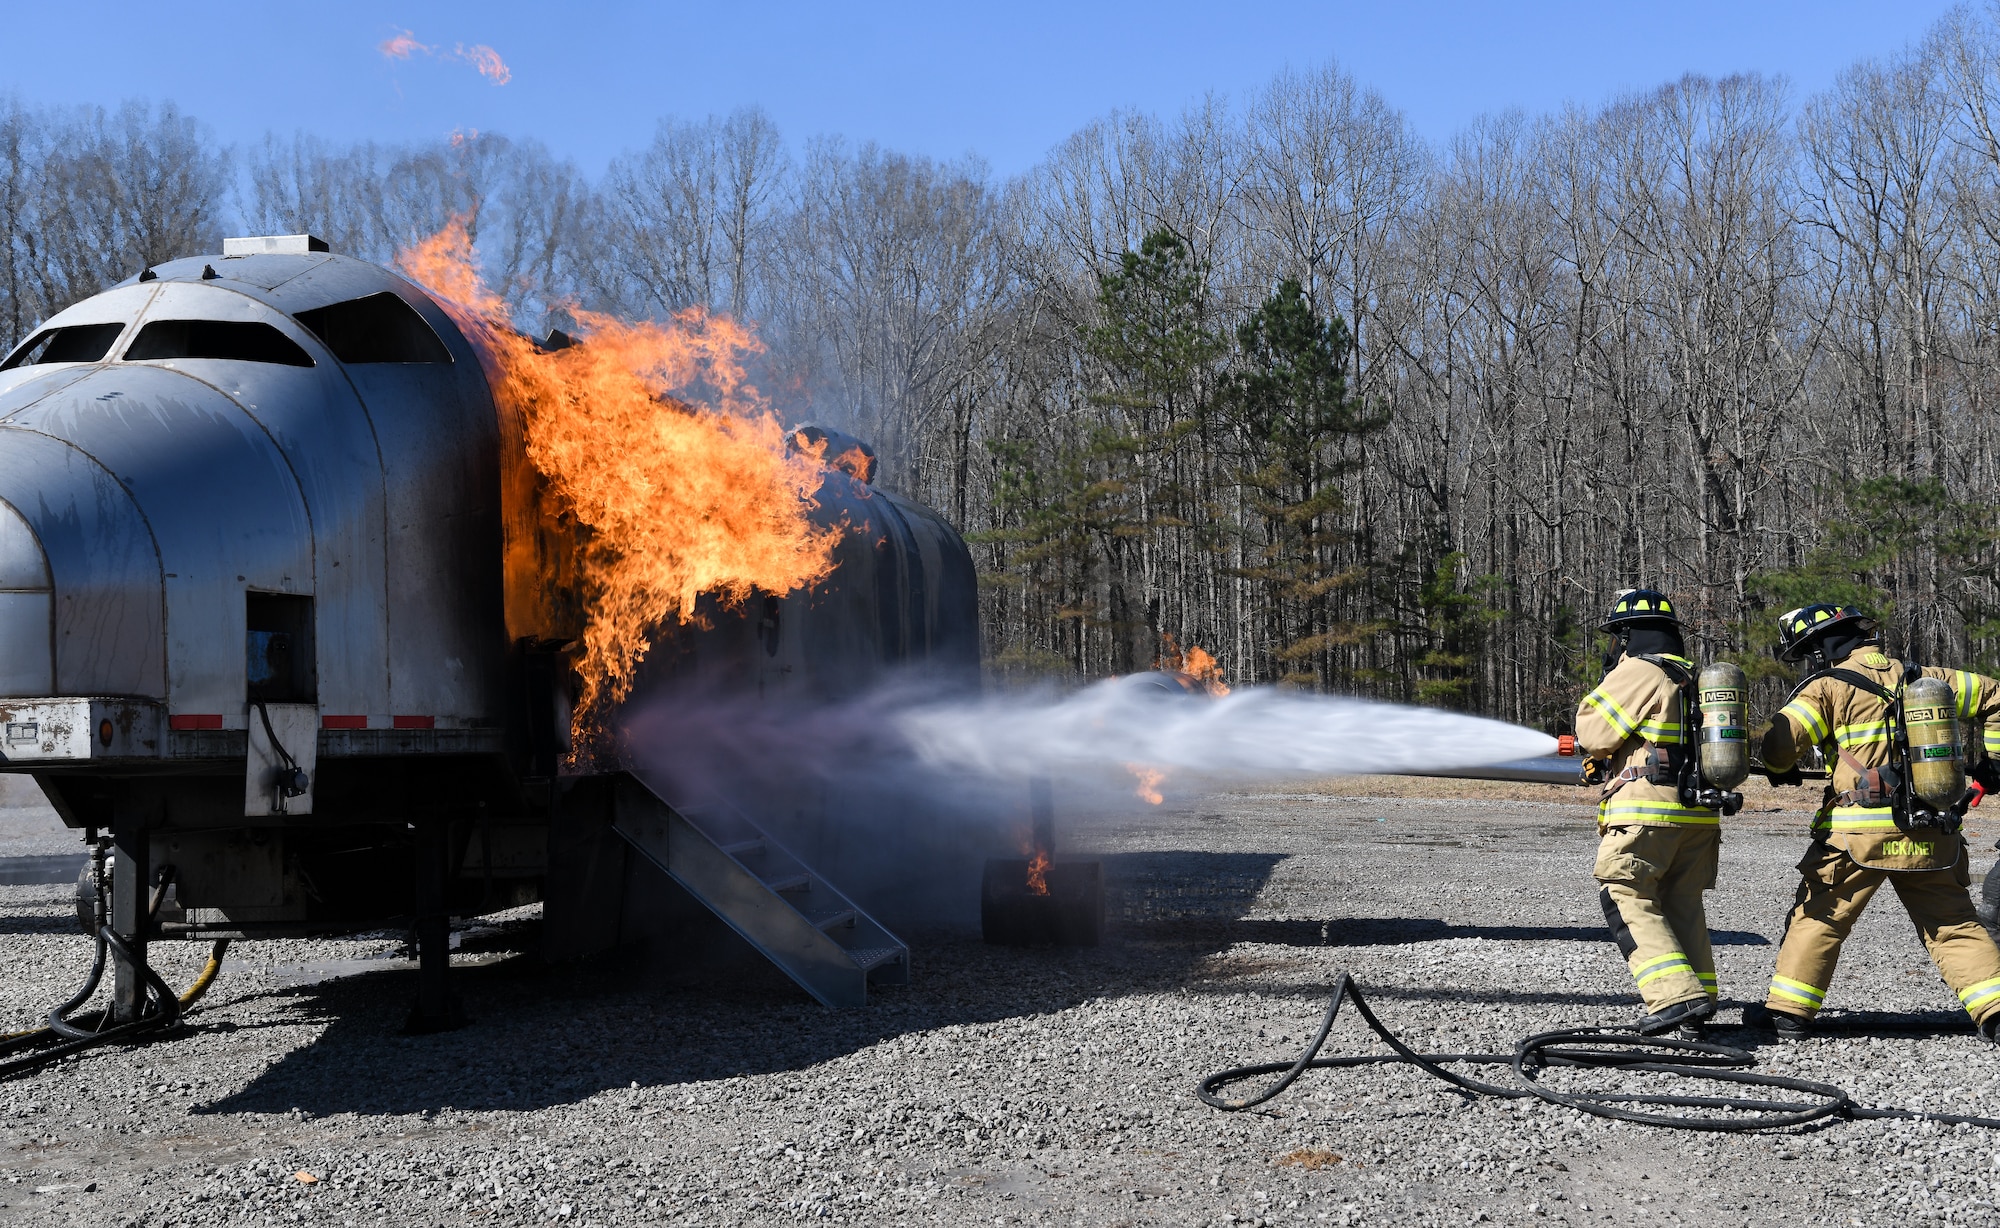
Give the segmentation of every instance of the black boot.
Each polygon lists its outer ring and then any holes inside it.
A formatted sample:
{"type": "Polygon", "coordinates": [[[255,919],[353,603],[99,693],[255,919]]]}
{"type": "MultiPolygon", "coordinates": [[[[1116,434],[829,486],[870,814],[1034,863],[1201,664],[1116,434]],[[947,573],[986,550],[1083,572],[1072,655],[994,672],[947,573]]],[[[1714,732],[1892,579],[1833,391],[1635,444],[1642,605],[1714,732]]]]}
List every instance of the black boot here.
{"type": "Polygon", "coordinates": [[[1743,1014],[1743,1023],[1746,1028],[1774,1032],[1780,1040],[1796,1040],[1806,1038],[1811,1033],[1811,1019],[1785,1012],[1772,1010],[1760,1003],[1745,1007],[1743,1014]]]}
{"type": "Polygon", "coordinates": [[[1990,1042],[2000,1046],[2000,1011],[1989,1016],[1977,1025],[1978,1032],[1990,1042]]]}
{"type": "Polygon", "coordinates": [[[1659,1035],[1691,1024],[1696,1025],[1713,1016],[1715,1009],[1714,1003],[1706,997],[1671,1004],[1657,1012],[1645,1015],[1631,1027],[1641,1034],[1650,1036],[1659,1035]]]}
{"type": "Polygon", "coordinates": [[[1692,1020],[1682,1024],[1670,1034],[1675,1039],[1694,1042],[1705,1042],[1709,1039],[1708,1024],[1701,1020],[1692,1020]]]}

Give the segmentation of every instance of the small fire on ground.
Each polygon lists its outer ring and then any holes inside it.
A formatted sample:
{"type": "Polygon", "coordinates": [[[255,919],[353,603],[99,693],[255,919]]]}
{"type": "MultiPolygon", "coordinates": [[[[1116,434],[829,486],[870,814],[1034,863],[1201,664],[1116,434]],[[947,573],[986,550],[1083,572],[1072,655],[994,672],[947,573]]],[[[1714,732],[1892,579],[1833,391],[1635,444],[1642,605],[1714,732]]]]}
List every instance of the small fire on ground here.
{"type": "MultiPolygon", "coordinates": [[[[1167,633],[1160,636],[1160,650],[1153,663],[1154,670],[1178,673],[1198,684],[1213,698],[1230,694],[1230,687],[1223,681],[1219,664],[1213,655],[1198,646],[1190,645],[1183,649],[1173,634],[1167,633]]],[[[1137,782],[1133,794],[1149,805],[1161,805],[1165,799],[1161,787],[1168,777],[1165,770],[1143,764],[1129,763],[1124,765],[1137,782]]]]}
{"type": "Polygon", "coordinates": [[[1136,796],[1150,805],[1161,805],[1164,799],[1160,787],[1166,778],[1166,772],[1159,769],[1136,764],[1126,764],[1127,770],[1131,772],[1138,782],[1134,792],[1136,796]]]}
{"type": "Polygon", "coordinates": [[[1049,851],[1044,848],[1036,848],[1027,868],[1026,887],[1030,895],[1045,896],[1049,894],[1046,876],[1051,860],[1049,851]]]}

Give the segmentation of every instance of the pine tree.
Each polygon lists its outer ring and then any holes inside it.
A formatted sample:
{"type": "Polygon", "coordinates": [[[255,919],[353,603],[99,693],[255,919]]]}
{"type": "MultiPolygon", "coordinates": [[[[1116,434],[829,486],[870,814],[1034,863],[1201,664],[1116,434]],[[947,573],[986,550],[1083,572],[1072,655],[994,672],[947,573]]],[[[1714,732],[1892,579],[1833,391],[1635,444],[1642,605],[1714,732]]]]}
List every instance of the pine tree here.
{"type": "Polygon", "coordinates": [[[1263,646],[1256,676],[1298,685],[1328,685],[1334,682],[1336,650],[1365,642],[1392,625],[1383,619],[1344,620],[1339,615],[1334,596],[1368,578],[1371,565],[1360,537],[1340,521],[1346,506],[1340,480],[1360,465],[1359,442],[1388,419],[1349,396],[1347,382],[1354,341],[1340,316],[1320,317],[1296,280],[1286,279],[1238,329],[1240,369],[1227,377],[1217,401],[1218,414],[1236,445],[1237,474],[1257,523],[1246,527],[1253,544],[1238,574],[1254,582],[1262,596],[1263,646]]]}

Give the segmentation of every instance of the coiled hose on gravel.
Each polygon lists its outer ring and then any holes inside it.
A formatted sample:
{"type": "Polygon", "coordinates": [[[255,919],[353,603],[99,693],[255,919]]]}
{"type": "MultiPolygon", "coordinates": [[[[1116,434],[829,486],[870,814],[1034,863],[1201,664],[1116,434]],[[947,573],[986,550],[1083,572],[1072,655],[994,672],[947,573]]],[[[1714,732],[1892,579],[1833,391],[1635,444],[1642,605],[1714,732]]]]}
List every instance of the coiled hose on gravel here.
{"type": "Polygon", "coordinates": [[[98,928],[92,965],[83,985],[69,999],[50,1012],[43,1027],[0,1035],[0,1079],[31,1071],[68,1056],[107,1043],[141,1040],[172,1028],[214,981],[230,944],[228,938],[216,941],[206,964],[186,991],[177,996],[149,964],[139,964],[146,986],[146,1005],[137,1019],[109,1026],[109,1011],[99,1011],[83,1016],[72,1016],[98,990],[109,954],[129,965],[136,962],[129,946],[107,925],[98,928]]]}
{"type": "Polygon", "coordinates": [[[1532,1098],[1601,1117],[1650,1126],[1718,1132],[1742,1132],[1790,1127],[1830,1118],[1912,1120],[2000,1129],[2000,1119],[1857,1105],[1843,1089],[1810,1080],[1752,1073],[1755,1055],[1734,1047],[1599,1028],[1561,1029],[1521,1039],[1511,1054],[1420,1053],[1410,1048],[1377,1018],[1349,973],[1341,973],[1316,1034],[1296,1061],[1239,1066],[1205,1076],[1196,1087],[1197,1097],[1215,1109],[1234,1112],[1252,1108],[1280,1095],[1307,1070],[1405,1063],[1415,1066],[1442,1082],[1475,1095],[1512,1099],[1532,1098]],[[1757,1094],[1734,1096],[1688,1096],[1557,1091],[1538,1082],[1539,1071],[1555,1067],[1593,1068],[1659,1074],[1796,1093],[1813,1099],[1802,1101],[1757,1094]],[[1343,1002],[1349,1000],[1368,1027],[1395,1052],[1389,1055],[1319,1057],[1343,1002]],[[1512,1066],[1519,1086],[1490,1083],[1446,1070],[1446,1064],[1512,1066]],[[1281,1076],[1267,1087],[1238,1101],[1217,1094],[1227,1085],[1272,1074],[1281,1076]],[[1631,1106],[1709,1110],[1729,1117],[1648,1111],[1631,1106]]]}

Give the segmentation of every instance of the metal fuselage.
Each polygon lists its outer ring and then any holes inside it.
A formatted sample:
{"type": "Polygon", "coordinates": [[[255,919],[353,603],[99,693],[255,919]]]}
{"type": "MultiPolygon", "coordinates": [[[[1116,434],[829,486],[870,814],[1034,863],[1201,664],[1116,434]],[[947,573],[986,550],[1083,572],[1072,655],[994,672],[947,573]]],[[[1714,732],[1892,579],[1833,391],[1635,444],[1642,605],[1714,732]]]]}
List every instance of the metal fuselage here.
{"type": "MultiPolygon", "coordinates": [[[[492,395],[487,360],[422,288],[376,265],[320,251],[296,250],[172,261],[57,314],[0,371],[0,770],[32,773],[69,826],[116,832],[125,863],[175,869],[153,933],[252,936],[354,930],[437,908],[418,850],[442,850],[444,906],[460,916],[559,895],[561,760],[569,670],[563,649],[581,630],[572,548],[524,452],[520,419],[492,395]],[[275,770],[295,761],[310,787],[289,798],[272,785],[275,770]],[[84,361],[31,361],[63,350],[64,336],[96,355],[84,361]]],[[[707,612],[707,627],[670,633],[655,650],[651,686],[718,688],[798,701],[852,693],[892,666],[927,660],[976,674],[978,645],[973,570],[962,540],[932,512],[830,469],[815,519],[849,525],[832,578],[811,590],[707,612]]]]}

